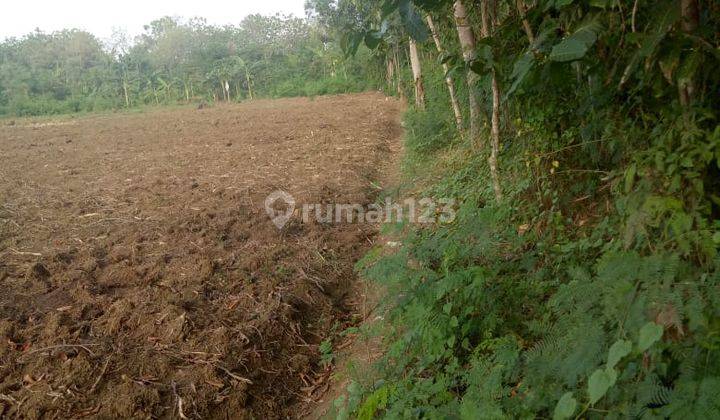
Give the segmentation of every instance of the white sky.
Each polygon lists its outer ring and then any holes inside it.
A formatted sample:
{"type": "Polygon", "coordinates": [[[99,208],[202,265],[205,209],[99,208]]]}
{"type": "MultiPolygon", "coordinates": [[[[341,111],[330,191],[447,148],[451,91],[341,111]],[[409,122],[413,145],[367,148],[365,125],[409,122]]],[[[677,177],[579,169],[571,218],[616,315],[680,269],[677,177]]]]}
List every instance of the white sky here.
{"type": "Polygon", "coordinates": [[[143,26],[158,18],[165,16],[177,16],[185,18],[196,17],[205,17],[210,25],[236,24],[249,14],[259,13],[265,15],[278,13],[293,14],[299,17],[304,16],[304,0],[173,0],[3,0],[0,14],[0,41],[14,36],[18,37],[34,31],[36,27],[46,32],[64,29],[82,29],[90,32],[102,39],[108,38],[113,32],[113,28],[126,30],[132,37],[143,32],[143,26]]]}

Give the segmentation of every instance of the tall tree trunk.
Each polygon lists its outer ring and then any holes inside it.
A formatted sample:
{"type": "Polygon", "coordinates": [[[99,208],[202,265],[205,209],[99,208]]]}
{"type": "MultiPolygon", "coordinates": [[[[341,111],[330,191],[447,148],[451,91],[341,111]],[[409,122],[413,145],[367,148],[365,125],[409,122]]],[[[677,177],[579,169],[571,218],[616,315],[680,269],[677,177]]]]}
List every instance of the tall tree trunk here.
{"type": "MultiPolygon", "coordinates": [[[[450,69],[448,63],[443,63],[443,68],[445,75],[445,81],[447,85],[453,110],[455,117],[457,128],[459,133],[463,134],[463,120],[461,111],[457,97],[453,80],[449,73],[450,69]]],[[[431,32],[438,53],[443,54],[444,52],[439,36],[431,16],[427,14],[427,22],[431,32]]]]}
{"type": "MultiPolygon", "coordinates": [[[[681,8],[682,24],[681,23],[682,29],[685,33],[691,33],[695,31],[699,24],[699,9],[698,0],[681,0],[680,4],[681,8]]],[[[688,107],[693,100],[695,87],[692,79],[682,79],[678,81],[678,85],[680,102],[683,107],[688,107]]]]}
{"type": "Polygon", "coordinates": [[[422,77],[422,69],[417,44],[414,39],[410,38],[409,41],[409,52],[413,77],[416,107],[423,109],[425,106],[425,95],[422,77]]]}
{"type": "Polygon", "coordinates": [[[386,61],[386,81],[388,90],[393,91],[395,83],[394,69],[394,65],[393,58],[391,54],[387,54],[386,61]]]}
{"type": "MultiPolygon", "coordinates": [[[[495,69],[491,70],[492,86],[492,97],[493,101],[492,105],[491,128],[491,153],[488,160],[495,196],[499,203],[502,199],[502,191],[499,177],[498,162],[500,135],[500,104],[501,96],[496,74],[495,69]]],[[[483,0],[481,6],[481,15],[482,27],[481,31],[483,38],[489,37],[492,28],[488,15],[488,11],[490,0],[483,0]]]]}
{"type": "Polygon", "coordinates": [[[492,138],[491,145],[491,154],[489,160],[488,159],[496,199],[499,203],[502,199],[502,191],[499,176],[498,162],[500,131],[500,91],[495,72],[493,69],[492,78],[492,92],[493,100],[491,124],[491,134],[492,138]]]}
{"type": "Polygon", "coordinates": [[[694,32],[697,28],[699,24],[699,9],[698,0],[681,0],[682,29],[686,32],[694,32]]]}
{"type": "Polygon", "coordinates": [[[245,74],[248,91],[249,99],[252,100],[253,100],[253,94],[251,84],[251,80],[249,72],[246,67],[245,72],[245,74]]]}
{"type": "Polygon", "coordinates": [[[404,93],[402,89],[402,83],[400,67],[399,47],[396,43],[393,47],[394,56],[395,72],[397,83],[396,87],[398,95],[401,99],[404,99],[404,93]]]}
{"type": "Polygon", "coordinates": [[[130,103],[128,90],[128,86],[126,78],[123,78],[123,89],[126,108],[130,108],[130,103]]]}
{"type": "Polygon", "coordinates": [[[532,28],[529,22],[526,17],[527,7],[523,0],[516,0],[516,6],[518,10],[523,26],[525,32],[529,41],[530,45],[534,44],[535,39],[532,28]]]}
{"type": "MultiPolygon", "coordinates": [[[[475,36],[468,20],[467,12],[463,3],[461,0],[457,0],[454,4],[454,18],[465,63],[469,64],[476,59],[476,43],[475,36]]],[[[480,146],[479,134],[481,109],[475,92],[478,76],[472,71],[468,69],[467,76],[467,81],[469,97],[470,121],[470,138],[474,145],[479,148],[480,146]]]]}
{"type": "Polygon", "coordinates": [[[491,22],[490,21],[489,10],[488,4],[489,0],[481,0],[481,10],[480,8],[481,16],[481,38],[488,38],[490,35],[491,22]]]}

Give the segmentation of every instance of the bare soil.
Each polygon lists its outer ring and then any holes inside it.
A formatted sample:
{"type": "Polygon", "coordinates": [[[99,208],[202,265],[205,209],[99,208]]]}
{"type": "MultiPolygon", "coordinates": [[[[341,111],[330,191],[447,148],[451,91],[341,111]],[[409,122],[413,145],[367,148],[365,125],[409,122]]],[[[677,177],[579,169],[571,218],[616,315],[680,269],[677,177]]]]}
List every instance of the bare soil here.
{"type": "Polygon", "coordinates": [[[259,101],[244,104],[57,120],[0,122],[0,417],[33,418],[296,418],[309,414],[327,387],[329,373],[320,363],[319,344],[334,331],[361,321],[353,291],[355,262],[376,240],[377,225],[303,223],[296,217],[282,230],[275,228],[264,210],[265,196],[276,190],[288,191],[300,203],[371,203],[384,176],[384,163],[392,161],[400,149],[399,102],[373,93],[318,98],[259,101]]]}

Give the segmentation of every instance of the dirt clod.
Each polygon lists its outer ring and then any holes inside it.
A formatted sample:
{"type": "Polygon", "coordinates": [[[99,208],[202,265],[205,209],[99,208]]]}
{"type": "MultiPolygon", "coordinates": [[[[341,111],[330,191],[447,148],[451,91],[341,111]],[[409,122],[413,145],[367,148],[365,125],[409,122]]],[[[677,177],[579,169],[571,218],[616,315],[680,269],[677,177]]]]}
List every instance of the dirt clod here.
{"type": "Polygon", "coordinates": [[[31,418],[179,418],[179,409],[188,418],[296,418],[306,403],[304,387],[328,374],[320,362],[319,346],[336,324],[349,322],[347,295],[354,280],[353,263],[368,249],[378,227],[360,224],[329,225],[293,220],[280,232],[265,213],[264,200],[272,191],[285,190],[299,203],[369,203],[374,190],[368,181],[379,178],[379,168],[399,149],[399,104],[375,93],[332,97],[253,102],[239,105],[202,106],[152,112],[76,118],[71,124],[27,124],[22,120],[12,127],[0,127],[0,288],[0,416],[31,418]]]}

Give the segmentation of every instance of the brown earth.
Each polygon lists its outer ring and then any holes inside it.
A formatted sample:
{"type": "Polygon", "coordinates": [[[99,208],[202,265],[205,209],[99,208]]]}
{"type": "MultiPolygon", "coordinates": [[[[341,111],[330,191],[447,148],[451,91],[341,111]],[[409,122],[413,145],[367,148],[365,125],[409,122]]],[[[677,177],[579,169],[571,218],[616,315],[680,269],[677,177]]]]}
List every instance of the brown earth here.
{"type": "Polygon", "coordinates": [[[0,416],[28,418],[294,418],[310,413],[327,385],[328,370],[321,366],[319,344],[333,332],[360,321],[353,291],[353,264],[376,240],[376,225],[303,223],[296,217],[280,232],[264,211],[265,196],[276,190],[288,191],[300,203],[371,203],[384,176],[383,165],[397,155],[400,148],[399,103],[375,93],[317,98],[264,101],[199,109],[161,110],[143,113],[56,120],[0,122],[0,416]]]}

